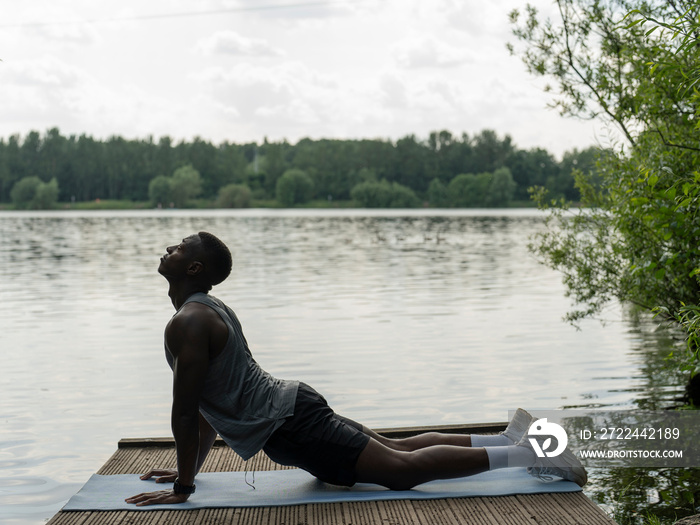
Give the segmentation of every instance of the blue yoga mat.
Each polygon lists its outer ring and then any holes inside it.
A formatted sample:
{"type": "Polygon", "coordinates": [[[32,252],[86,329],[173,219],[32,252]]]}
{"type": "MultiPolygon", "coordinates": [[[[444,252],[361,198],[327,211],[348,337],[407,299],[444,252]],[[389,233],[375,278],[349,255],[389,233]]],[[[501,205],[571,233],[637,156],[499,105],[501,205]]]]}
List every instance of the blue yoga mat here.
{"type": "MultiPolygon", "coordinates": [[[[470,477],[426,483],[408,491],[392,491],[373,484],[357,484],[351,488],[333,486],[323,483],[304,471],[298,469],[255,472],[255,489],[246,484],[244,472],[201,473],[196,477],[197,492],[184,504],[140,507],[126,503],[124,499],[140,493],[170,488],[170,484],[157,484],[153,481],[141,481],[137,475],[93,475],[78,493],[72,497],[62,510],[67,511],[108,510],[180,510],[205,508],[260,507],[353,501],[401,500],[410,499],[414,500],[523,494],[574,492],[582,490],[576,483],[561,480],[548,482],[543,482],[531,476],[522,468],[509,468],[486,472],[470,477]]],[[[252,481],[252,475],[248,472],[248,481],[252,481]]]]}

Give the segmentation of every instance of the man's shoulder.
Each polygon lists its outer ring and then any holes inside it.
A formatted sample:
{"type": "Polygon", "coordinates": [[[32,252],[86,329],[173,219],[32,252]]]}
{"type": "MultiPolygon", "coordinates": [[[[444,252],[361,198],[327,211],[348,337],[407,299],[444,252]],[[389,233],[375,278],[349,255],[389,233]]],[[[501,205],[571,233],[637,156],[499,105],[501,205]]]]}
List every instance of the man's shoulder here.
{"type": "Polygon", "coordinates": [[[218,353],[225,343],[229,333],[228,326],[216,310],[209,305],[201,302],[189,301],[183,305],[171,319],[167,325],[165,331],[166,344],[172,350],[186,342],[200,342],[206,340],[215,345],[215,353],[218,353]]]}
{"type": "Polygon", "coordinates": [[[200,302],[191,301],[183,305],[172,318],[169,325],[175,324],[178,325],[194,320],[200,322],[208,318],[215,319],[219,318],[218,314],[208,305],[200,302]]]}
{"type": "Polygon", "coordinates": [[[221,319],[212,309],[201,303],[189,303],[181,308],[170,320],[166,326],[165,331],[166,344],[172,349],[184,341],[192,341],[199,340],[210,337],[212,333],[226,328],[221,319]],[[223,327],[219,327],[220,323],[223,327]]]}

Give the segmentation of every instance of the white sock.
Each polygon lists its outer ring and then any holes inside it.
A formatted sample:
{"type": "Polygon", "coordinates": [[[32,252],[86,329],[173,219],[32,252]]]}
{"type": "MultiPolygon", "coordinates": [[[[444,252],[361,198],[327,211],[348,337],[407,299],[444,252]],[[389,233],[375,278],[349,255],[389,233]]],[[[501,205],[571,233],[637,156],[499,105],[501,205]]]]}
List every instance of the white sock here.
{"type": "Polygon", "coordinates": [[[502,434],[497,434],[495,435],[470,435],[471,439],[472,447],[494,447],[514,445],[515,443],[506,436],[502,434]]]}
{"type": "Polygon", "coordinates": [[[529,467],[534,465],[537,456],[529,447],[512,445],[508,446],[484,447],[489,460],[489,470],[512,467],[529,467]]]}

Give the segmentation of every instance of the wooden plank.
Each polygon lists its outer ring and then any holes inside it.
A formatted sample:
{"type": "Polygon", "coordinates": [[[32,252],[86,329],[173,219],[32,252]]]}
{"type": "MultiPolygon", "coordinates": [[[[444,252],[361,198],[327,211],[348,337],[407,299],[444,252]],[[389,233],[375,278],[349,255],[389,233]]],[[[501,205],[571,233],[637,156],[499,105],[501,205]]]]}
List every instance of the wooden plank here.
{"type": "MultiPolygon", "coordinates": [[[[614,521],[582,492],[577,493],[529,495],[498,497],[458,498],[442,500],[405,500],[370,502],[349,502],[262,508],[223,508],[186,511],[170,510],[166,511],[58,512],[47,525],[190,525],[232,523],[239,525],[390,525],[455,525],[467,523],[478,525],[614,525],[614,521]]],[[[173,438],[121,439],[118,448],[97,473],[105,475],[142,473],[154,467],[175,468],[176,462],[173,438]]],[[[274,463],[262,452],[245,462],[218,438],[202,468],[202,472],[233,471],[246,471],[252,472],[287,468],[274,463]]],[[[381,429],[380,433],[393,437],[404,437],[428,431],[460,433],[494,433],[505,429],[505,423],[476,425],[454,425],[447,427],[415,427],[399,429],[381,429]]]]}

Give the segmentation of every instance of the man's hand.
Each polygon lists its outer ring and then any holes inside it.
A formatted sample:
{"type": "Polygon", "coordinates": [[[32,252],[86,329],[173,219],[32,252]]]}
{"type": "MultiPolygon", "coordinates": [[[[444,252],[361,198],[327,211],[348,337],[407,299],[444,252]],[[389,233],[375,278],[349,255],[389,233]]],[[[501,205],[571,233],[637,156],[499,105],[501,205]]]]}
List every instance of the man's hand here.
{"type": "Polygon", "coordinates": [[[178,471],[173,469],[152,469],[147,473],[140,476],[140,480],[148,480],[155,476],[155,483],[161,483],[174,482],[178,476],[178,471]]]}
{"type": "Polygon", "coordinates": [[[161,490],[163,491],[158,491],[146,493],[142,493],[126,499],[126,503],[136,504],[136,506],[144,506],[156,504],[174,504],[183,503],[188,500],[189,495],[185,494],[175,494],[173,490],[161,490]]]}

